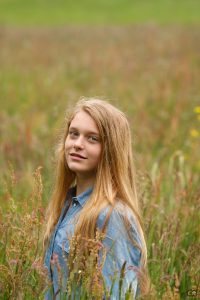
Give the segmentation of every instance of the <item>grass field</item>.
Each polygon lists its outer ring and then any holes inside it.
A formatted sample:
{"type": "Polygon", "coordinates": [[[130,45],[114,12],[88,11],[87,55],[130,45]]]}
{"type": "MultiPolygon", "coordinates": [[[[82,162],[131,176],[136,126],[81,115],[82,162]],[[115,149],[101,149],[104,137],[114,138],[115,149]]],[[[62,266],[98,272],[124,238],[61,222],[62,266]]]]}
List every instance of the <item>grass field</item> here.
{"type": "Polygon", "coordinates": [[[123,110],[127,115],[132,129],[138,188],[144,220],[148,245],[149,271],[152,283],[152,292],[146,299],[192,299],[187,292],[200,290],[200,236],[199,232],[200,206],[200,153],[200,40],[198,20],[200,1],[157,1],[157,6],[153,5],[153,1],[124,1],[100,1],[94,5],[89,0],[81,3],[69,1],[63,4],[66,9],[60,10],[59,2],[48,1],[48,9],[46,11],[47,1],[22,1],[0,0],[0,23],[6,25],[0,27],[0,99],[1,103],[0,118],[0,237],[0,299],[43,299],[43,292],[45,285],[45,276],[41,261],[42,245],[41,241],[45,210],[50,196],[53,179],[55,146],[67,107],[74,104],[81,96],[96,96],[108,100],[123,110]],[[69,26],[51,27],[41,25],[62,25],[67,23],[69,26]],[[128,24],[143,21],[149,24],[128,24]],[[166,23],[179,23],[179,25],[166,25],[166,23]],[[105,25],[88,26],[92,23],[105,25]]]}
{"type": "Polygon", "coordinates": [[[83,1],[59,0],[55,1],[51,0],[0,0],[0,24],[4,25],[33,26],[59,26],[69,24],[105,24],[109,25],[118,24],[129,24],[145,22],[149,23],[168,24],[199,24],[200,20],[200,2],[197,0],[142,0],[111,0],[107,1],[103,0],[81,0],[83,1]]]}
{"type": "Polygon", "coordinates": [[[178,27],[141,26],[89,28],[71,27],[60,29],[28,29],[2,28],[0,32],[1,39],[0,56],[1,138],[0,150],[1,180],[0,200],[1,210],[0,277],[2,278],[0,288],[4,293],[3,299],[40,299],[44,284],[40,261],[41,253],[41,230],[44,220],[44,213],[50,193],[53,179],[53,163],[54,147],[67,105],[74,103],[80,96],[97,96],[108,99],[127,113],[133,132],[138,181],[148,243],[149,267],[153,288],[153,295],[148,299],[186,299],[187,291],[199,283],[200,250],[199,245],[199,180],[200,160],[199,156],[200,136],[200,92],[199,88],[200,76],[200,44],[199,27],[189,29],[178,27]]]}

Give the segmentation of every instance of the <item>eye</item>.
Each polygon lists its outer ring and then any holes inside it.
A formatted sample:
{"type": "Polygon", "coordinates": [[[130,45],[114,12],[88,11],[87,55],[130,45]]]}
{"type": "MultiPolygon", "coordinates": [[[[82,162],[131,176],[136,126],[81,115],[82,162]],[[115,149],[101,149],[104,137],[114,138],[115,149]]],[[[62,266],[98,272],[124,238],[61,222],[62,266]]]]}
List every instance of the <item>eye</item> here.
{"type": "Polygon", "coordinates": [[[78,136],[78,132],[76,131],[69,131],[69,133],[68,133],[71,138],[74,138],[78,136]]]}
{"type": "Polygon", "coordinates": [[[93,136],[88,136],[88,140],[94,142],[98,142],[99,140],[100,139],[96,136],[91,135],[93,136]]]}

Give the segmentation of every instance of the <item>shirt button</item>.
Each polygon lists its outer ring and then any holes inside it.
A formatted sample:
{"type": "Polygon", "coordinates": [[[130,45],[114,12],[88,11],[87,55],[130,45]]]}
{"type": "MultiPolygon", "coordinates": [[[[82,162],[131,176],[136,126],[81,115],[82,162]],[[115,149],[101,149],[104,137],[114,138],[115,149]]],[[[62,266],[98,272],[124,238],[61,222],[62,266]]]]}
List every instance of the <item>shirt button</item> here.
{"type": "Polygon", "coordinates": [[[74,203],[73,206],[76,207],[77,203],[74,203]]]}

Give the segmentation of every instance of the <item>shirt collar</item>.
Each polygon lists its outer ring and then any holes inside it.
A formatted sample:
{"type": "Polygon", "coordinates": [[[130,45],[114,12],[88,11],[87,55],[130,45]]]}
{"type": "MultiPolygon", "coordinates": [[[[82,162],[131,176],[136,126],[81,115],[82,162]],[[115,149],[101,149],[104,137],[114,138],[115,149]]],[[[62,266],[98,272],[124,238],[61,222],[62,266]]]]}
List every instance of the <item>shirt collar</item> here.
{"type": "Polygon", "coordinates": [[[91,194],[93,190],[93,186],[91,186],[88,188],[82,193],[77,196],[75,196],[76,194],[76,186],[75,186],[71,188],[70,189],[70,194],[72,198],[73,201],[78,201],[81,206],[83,207],[88,198],[91,194]]]}

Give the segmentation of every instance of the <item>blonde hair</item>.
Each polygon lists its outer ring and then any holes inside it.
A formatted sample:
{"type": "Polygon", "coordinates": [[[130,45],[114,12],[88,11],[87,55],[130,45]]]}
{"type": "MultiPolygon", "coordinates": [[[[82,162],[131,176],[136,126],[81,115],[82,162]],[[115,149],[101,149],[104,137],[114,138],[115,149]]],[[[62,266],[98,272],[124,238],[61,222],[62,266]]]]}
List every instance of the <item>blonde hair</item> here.
{"type": "MultiPolygon", "coordinates": [[[[82,110],[88,113],[96,123],[99,130],[102,146],[101,156],[97,170],[95,182],[91,196],[81,211],[79,216],[78,223],[75,229],[75,235],[80,235],[90,239],[95,237],[97,219],[102,209],[108,206],[114,208],[119,201],[132,212],[141,238],[142,247],[138,246],[141,250],[140,277],[140,285],[141,293],[144,294],[148,291],[149,285],[147,266],[147,251],[144,233],[136,189],[134,163],[132,153],[131,134],[128,121],[124,113],[109,103],[105,101],[94,98],[82,98],[77,103],[71,114],[68,116],[64,132],[57,149],[57,163],[56,180],[50,203],[47,211],[48,215],[46,230],[44,237],[44,245],[47,245],[53,230],[58,221],[66,196],[67,191],[75,182],[75,175],[68,167],[66,163],[64,147],[70,124],[76,113],[82,110]]],[[[125,225],[128,226],[128,217],[125,216],[125,225]]]]}

